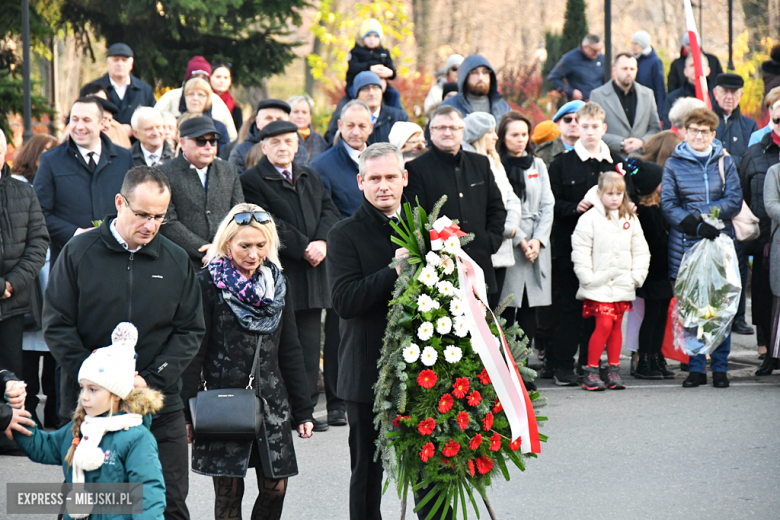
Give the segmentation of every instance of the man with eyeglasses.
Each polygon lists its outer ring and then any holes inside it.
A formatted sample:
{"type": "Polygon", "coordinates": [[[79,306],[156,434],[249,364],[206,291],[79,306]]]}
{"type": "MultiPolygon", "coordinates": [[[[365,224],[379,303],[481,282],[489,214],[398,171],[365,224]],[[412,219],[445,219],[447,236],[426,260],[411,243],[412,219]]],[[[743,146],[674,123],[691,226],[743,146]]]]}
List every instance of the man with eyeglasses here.
{"type": "Polygon", "coordinates": [[[579,129],[576,112],[585,102],[579,101],[570,101],[563,105],[553,117],[552,120],[558,127],[560,134],[556,139],[543,143],[536,148],[535,154],[543,160],[548,169],[553,160],[558,156],[574,149],[574,145],[579,138],[579,129]]]}
{"type": "Polygon", "coordinates": [[[162,230],[162,234],[184,249],[190,257],[197,270],[203,266],[206,253],[221,221],[236,204],[244,202],[244,196],[235,165],[216,157],[218,133],[211,118],[200,116],[183,121],[180,126],[180,141],[181,153],[177,158],[159,167],[168,178],[171,186],[171,200],[167,215],[169,222],[162,230]]]}
{"type": "Polygon", "coordinates": [[[373,129],[367,140],[367,146],[377,142],[389,142],[389,134],[392,127],[397,121],[408,121],[408,116],[404,111],[387,105],[383,100],[383,91],[382,78],[370,71],[363,71],[356,76],[352,87],[353,98],[365,103],[370,108],[373,129]]]}
{"type": "Polygon", "coordinates": [[[548,76],[549,83],[569,100],[589,100],[592,90],[603,85],[605,73],[605,59],[603,53],[603,44],[600,37],[595,34],[588,34],[583,39],[580,47],[565,53],[548,76]]]}
{"type": "Polygon", "coordinates": [[[443,101],[440,106],[452,106],[459,110],[464,117],[473,112],[484,112],[492,114],[497,122],[501,120],[502,116],[512,109],[498,91],[498,84],[495,72],[487,59],[480,55],[471,55],[465,59],[458,69],[458,94],[443,101]]]}
{"type": "Polygon", "coordinates": [[[414,206],[416,199],[428,213],[444,194],[448,199],[439,213],[453,219],[458,219],[463,232],[475,234],[475,239],[463,248],[484,270],[489,295],[502,290],[498,287],[490,256],[497,251],[503,240],[504,225],[506,218],[506,210],[487,158],[479,154],[461,150],[465,124],[461,113],[454,107],[443,104],[433,112],[430,126],[432,146],[430,150],[418,158],[406,164],[409,174],[408,186],[405,191],[406,197],[414,206]]]}
{"type": "Polygon", "coordinates": [[[126,172],[134,166],[131,152],[115,145],[101,129],[104,116],[103,108],[98,99],[90,96],[77,99],[71,107],[67,140],[42,155],[33,184],[44,215],[51,240],[51,265],[54,265],[61,249],[74,236],[94,228],[93,222],[100,220],[114,211],[113,198],[119,191],[126,172]]]}
{"type": "Polygon", "coordinates": [[[132,322],[138,330],[135,387],[150,387],[163,393],[163,407],[152,420],[150,429],[158,444],[158,454],[164,475],[167,503],[165,517],[179,520],[189,518],[186,502],[189,470],[186,426],[181,397],[181,375],[198,351],[205,331],[200,290],[194,267],[183,250],[158,233],[164,222],[171,195],[171,188],[164,174],[155,168],[140,166],[129,170],[112,200],[116,213],[105,218],[99,228],[76,236],[63,249],[59,260],[54,264],[44,298],[43,315],[44,338],[62,371],[60,389],[60,415],[66,423],[76,406],[79,392],[78,373],[82,363],[94,350],[111,344],[111,333],[119,322],[132,322]]]}

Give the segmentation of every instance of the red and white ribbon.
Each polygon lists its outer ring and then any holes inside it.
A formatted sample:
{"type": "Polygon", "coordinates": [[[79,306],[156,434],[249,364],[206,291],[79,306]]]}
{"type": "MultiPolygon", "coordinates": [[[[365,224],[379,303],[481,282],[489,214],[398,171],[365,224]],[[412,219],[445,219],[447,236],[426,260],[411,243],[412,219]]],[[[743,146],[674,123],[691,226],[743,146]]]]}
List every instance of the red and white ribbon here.
{"type": "Polygon", "coordinates": [[[462,237],[466,235],[459,227],[446,217],[441,217],[434,222],[433,229],[429,232],[431,241],[431,250],[436,251],[443,249],[445,241],[451,236],[462,237]]]}

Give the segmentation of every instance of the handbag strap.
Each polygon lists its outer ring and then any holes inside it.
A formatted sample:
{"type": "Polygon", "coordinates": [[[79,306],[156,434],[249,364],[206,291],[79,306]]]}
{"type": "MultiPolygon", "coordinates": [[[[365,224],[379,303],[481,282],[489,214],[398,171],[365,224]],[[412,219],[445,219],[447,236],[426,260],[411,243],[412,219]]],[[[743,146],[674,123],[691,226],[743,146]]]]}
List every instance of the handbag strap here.
{"type": "Polygon", "coordinates": [[[262,343],[263,337],[262,335],[259,335],[255,352],[254,356],[248,384],[246,389],[252,389],[253,387],[252,385],[255,377],[254,376],[257,366],[260,348],[262,343]]]}
{"type": "Polygon", "coordinates": [[[718,169],[719,173],[722,183],[722,192],[725,193],[725,187],[726,183],[725,178],[725,155],[723,155],[719,158],[718,163],[718,169]]]}

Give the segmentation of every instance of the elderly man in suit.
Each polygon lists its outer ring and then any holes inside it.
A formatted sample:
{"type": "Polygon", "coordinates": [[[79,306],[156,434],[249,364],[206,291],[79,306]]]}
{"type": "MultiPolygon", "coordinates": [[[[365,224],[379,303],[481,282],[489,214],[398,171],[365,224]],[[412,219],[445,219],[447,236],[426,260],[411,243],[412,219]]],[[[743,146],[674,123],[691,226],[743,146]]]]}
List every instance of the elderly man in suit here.
{"type": "Polygon", "coordinates": [[[244,196],[235,166],[216,157],[218,133],[211,118],[202,116],[189,119],[181,123],[180,130],[181,155],[158,168],[166,174],[171,186],[171,199],[167,214],[168,224],[162,227],[162,234],[185,250],[197,269],[202,267],[204,258],[219,225],[233,206],[244,201],[244,196]]]}
{"type": "Polygon", "coordinates": [[[648,139],[661,131],[660,122],[654,94],[652,90],[636,82],[637,68],[637,59],[629,53],[621,53],[616,56],[613,67],[613,80],[592,91],[590,100],[600,105],[606,112],[607,133],[603,137],[603,141],[609,146],[611,154],[624,156],[642,148],[648,139]]]}
{"type": "Polygon", "coordinates": [[[166,142],[163,135],[163,125],[162,114],[156,108],[143,106],[136,109],[131,119],[132,134],[136,140],[131,149],[135,166],[146,166],[155,167],[175,159],[175,153],[171,145],[166,142]]]}

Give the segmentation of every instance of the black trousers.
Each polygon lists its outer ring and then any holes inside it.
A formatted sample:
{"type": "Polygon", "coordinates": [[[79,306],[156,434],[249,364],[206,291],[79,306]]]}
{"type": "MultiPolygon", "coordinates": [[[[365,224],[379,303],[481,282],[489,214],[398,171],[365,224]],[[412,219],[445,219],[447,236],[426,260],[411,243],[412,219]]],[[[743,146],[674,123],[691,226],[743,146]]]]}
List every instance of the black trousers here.
{"type": "Polygon", "coordinates": [[[670,299],[653,300],[649,299],[645,299],[645,311],[643,320],[640,327],[638,343],[638,354],[655,354],[661,352],[666,328],[670,299]]]}
{"type": "Polygon", "coordinates": [[[319,398],[318,383],[320,362],[321,342],[321,309],[307,309],[295,311],[295,316],[299,340],[302,346],[304,362],[308,384],[313,406],[316,406],[319,398]]]}
{"type": "Polygon", "coordinates": [[[579,288],[579,281],[575,275],[573,265],[569,257],[559,257],[552,260],[552,278],[553,303],[551,311],[556,317],[557,321],[553,340],[547,347],[546,352],[549,367],[553,369],[571,369],[574,355],[580,349],[579,364],[586,366],[589,340],[595,327],[595,320],[583,318],[582,314],[583,302],[576,299],[576,294],[579,288]]]}
{"type": "Polygon", "coordinates": [[[339,360],[338,356],[340,339],[339,322],[339,317],[333,309],[327,309],[326,313],[325,330],[325,337],[323,349],[323,365],[325,393],[328,411],[345,410],[345,403],[343,399],[339,398],[336,392],[339,368],[339,360]]]}
{"type": "Polygon", "coordinates": [[[25,409],[31,413],[34,421],[41,423],[36,412],[40,401],[38,396],[42,388],[46,400],[44,411],[44,417],[42,423],[48,426],[57,427],[59,420],[57,410],[57,389],[55,377],[56,362],[50,352],[40,351],[23,351],[23,366],[21,377],[27,384],[27,395],[25,401],[25,409]],[[42,359],[43,364],[42,373],[40,369],[40,363],[42,359]]]}
{"type": "Polygon", "coordinates": [[[745,320],[747,297],[748,282],[750,271],[750,266],[748,262],[748,257],[749,255],[744,252],[744,248],[741,243],[735,242],[738,258],[739,268],[742,285],[742,290],[737,313],[735,316],[734,320],[745,320]]]}
{"type": "Polygon", "coordinates": [[[493,292],[488,293],[488,304],[494,312],[495,312],[500,302],[500,299],[507,272],[507,268],[497,268],[493,270],[496,280],[496,288],[489,287],[488,289],[493,292]]]}
{"type": "Polygon", "coordinates": [[[186,503],[188,492],[189,460],[185,417],[182,410],[154,416],[150,429],[158,444],[158,454],[162,469],[166,490],[166,509],[164,513],[165,520],[189,520],[189,513],[186,503]]]}
{"type": "Polygon", "coordinates": [[[769,279],[769,266],[764,265],[763,255],[757,255],[753,257],[753,265],[751,287],[752,309],[752,322],[757,328],[758,346],[766,346],[770,339],[771,334],[772,312],[772,296],[769,279]]]}
{"type": "Polygon", "coordinates": [[[527,297],[527,291],[524,291],[523,298],[521,302],[521,307],[507,307],[502,315],[507,321],[507,325],[511,326],[515,321],[528,338],[529,342],[527,347],[531,348],[536,334],[537,326],[537,307],[530,307],[527,297]]]}
{"type": "Polygon", "coordinates": [[[373,424],[374,416],[372,403],[365,403],[345,400],[349,429],[349,440],[351,467],[351,474],[349,496],[350,520],[381,520],[381,513],[380,508],[381,502],[383,469],[381,461],[374,461],[374,456],[377,448],[375,443],[378,437],[378,433],[373,424]]]}
{"type": "Polygon", "coordinates": [[[0,320],[0,367],[13,372],[17,377],[21,377],[23,370],[23,357],[22,352],[24,325],[24,315],[17,315],[0,320]]]}

